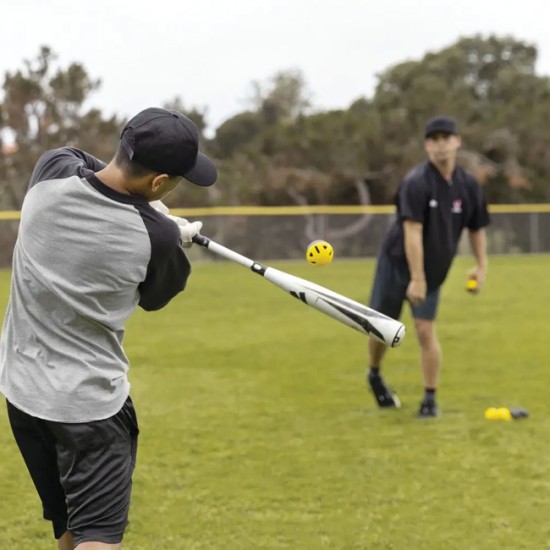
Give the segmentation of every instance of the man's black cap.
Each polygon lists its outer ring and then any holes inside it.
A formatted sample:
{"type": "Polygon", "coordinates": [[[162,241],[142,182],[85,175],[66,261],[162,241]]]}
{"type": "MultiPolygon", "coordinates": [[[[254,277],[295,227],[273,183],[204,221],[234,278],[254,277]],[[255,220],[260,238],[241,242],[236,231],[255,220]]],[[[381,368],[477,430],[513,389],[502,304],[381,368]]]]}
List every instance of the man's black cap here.
{"type": "Polygon", "coordinates": [[[425,138],[428,138],[432,135],[436,133],[444,133],[449,134],[458,135],[458,129],[456,121],[451,117],[445,115],[441,115],[433,118],[428,121],[425,128],[425,138]]]}
{"type": "Polygon", "coordinates": [[[121,134],[121,145],[131,159],[142,166],[156,172],[183,177],[196,185],[205,186],[213,185],[217,178],[217,169],[212,160],[199,151],[199,133],[195,124],[189,119],[177,111],[158,108],[149,108],[140,112],[126,123],[121,134]]]}

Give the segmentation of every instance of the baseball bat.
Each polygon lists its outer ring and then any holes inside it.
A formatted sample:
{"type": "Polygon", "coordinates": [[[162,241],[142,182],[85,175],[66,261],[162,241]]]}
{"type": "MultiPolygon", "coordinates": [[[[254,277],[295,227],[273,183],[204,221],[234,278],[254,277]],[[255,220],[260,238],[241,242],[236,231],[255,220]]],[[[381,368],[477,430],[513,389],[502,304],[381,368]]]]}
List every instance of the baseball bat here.
{"type": "Polygon", "coordinates": [[[194,235],[193,242],[228,260],[232,261],[250,269],[299,300],[350,327],[362,333],[374,338],[390,347],[397,347],[403,340],[406,330],[402,323],[366,306],[319,285],[271,267],[267,267],[232,250],[202,235],[194,235]]]}

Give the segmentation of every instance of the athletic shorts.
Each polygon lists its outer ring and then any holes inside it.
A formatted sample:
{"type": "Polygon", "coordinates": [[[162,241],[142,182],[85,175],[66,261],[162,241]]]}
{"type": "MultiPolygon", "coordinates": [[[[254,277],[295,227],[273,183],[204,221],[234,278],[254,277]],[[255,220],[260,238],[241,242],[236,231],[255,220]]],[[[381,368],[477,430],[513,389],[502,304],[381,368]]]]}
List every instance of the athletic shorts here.
{"type": "MultiPolygon", "coordinates": [[[[408,270],[404,267],[394,263],[384,254],[380,254],[378,258],[375,277],[371,294],[370,307],[394,319],[399,319],[402,310],[403,302],[407,300],[406,295],[407,288],[410,281],[408,270]]],[[[410,306],[413,318],[417,319],[434,320],[436,316],[439,300],[439,288],[428,291],[425,299],[420,305],[410,306]]]]}
{"type": "Polygon", "coordinates": [[[55,538],[59,539],[67,530],[71,531],[75,546],[86,541],[96,541],[111,544],[120,543],[127,525],[133,475],[137,452],[138,424],[132,401],[129,396],[121,410],[114,416],[104,420],[82,423],[61,423],[48,421],[26,414],[8,402],[8,417],[17,443],[38,493],[42,502],[44,519],[52,521],[55,538]]]}

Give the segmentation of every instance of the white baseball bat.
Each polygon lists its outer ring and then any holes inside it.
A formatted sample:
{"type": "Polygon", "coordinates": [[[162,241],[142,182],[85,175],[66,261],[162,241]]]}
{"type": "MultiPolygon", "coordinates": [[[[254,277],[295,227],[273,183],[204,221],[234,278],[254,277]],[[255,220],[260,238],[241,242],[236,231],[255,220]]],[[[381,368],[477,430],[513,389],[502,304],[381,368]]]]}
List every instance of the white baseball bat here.
{"type": "Polygon", "coordinates": [[[248,258],[201,235],[193,237],[194,242],[220,256],[250,269],[306,304],[324,313],[350,327],[376,339],[390,347],[397,347],[402,341],[406,333],[405,327],[402,323],[366,306],[319,285],[276,269],[271,267],[266,267],[255,261],[248,258]]]}

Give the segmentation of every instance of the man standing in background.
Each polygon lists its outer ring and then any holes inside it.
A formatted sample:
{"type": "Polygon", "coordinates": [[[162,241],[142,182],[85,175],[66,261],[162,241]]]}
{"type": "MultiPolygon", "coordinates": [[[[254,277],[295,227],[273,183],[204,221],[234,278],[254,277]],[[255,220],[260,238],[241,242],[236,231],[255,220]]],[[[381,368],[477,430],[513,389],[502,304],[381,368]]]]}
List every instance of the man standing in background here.
{"type": "MultiPolygon", "coordinates": [[[[468,228],[472,250],[478,264],[469,274],[470,279],[475,280],[477,291],[481,289],[487,273],[486,227],[489,223],[489,215],[481,187],[472,175],[456,165],[457,153],[462,143],[455,120],[447,116],[438,116],[428,121],[424,134],[424,146],[428,160],[414,167],[406,176],[400,185],[396,198],[397,215],[395,221],[384,238],[378,260],[369,306],[395,319],[400,317],[403,303],[406,299],[410,305],[419,344],[424,386],[424,394],[418,414],[421,419],[438,416],[436,396],[441,366],[441,350],[435,329],[435,320],[439,301],[440,289],[452,264],[463,229],[468,228]]],[[[381,374],[382,361],[387,346],[371,338],[368,345],[370,365],[367,379],[379,407],[400,407],[400,402],[396,394],[388,388],[381,374]]]]}

